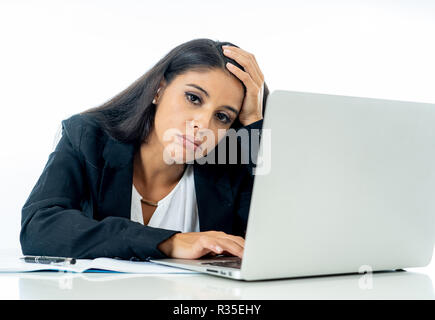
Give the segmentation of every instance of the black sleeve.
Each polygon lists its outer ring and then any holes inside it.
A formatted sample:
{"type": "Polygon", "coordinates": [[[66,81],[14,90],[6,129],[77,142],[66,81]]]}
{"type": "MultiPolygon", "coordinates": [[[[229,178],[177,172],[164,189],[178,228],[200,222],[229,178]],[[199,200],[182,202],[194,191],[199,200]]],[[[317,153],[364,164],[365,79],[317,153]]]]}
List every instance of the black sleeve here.
{"type": "Polygon", "coordinates": [[[63,127],[62,136],[55,149],[50,155],[41,175],[32,190],[22,209],[20,240],[23,254],[28,255],[38,255],[57,256],[92,259],[98,257],[116,257],[124,259],[129,259],[133,257],[144,260],[150,257],[157,258],[167,257],[156,247],[163,241],[180,231],[169,230],[144,226],[125,218],[117,217],[108,217],[99,221],[85,215],[81,208],[81,202],[87,189],[83,157],[70,140],[63,127]]]}
{"type": "Polygon", "coordinates": [[[249,163],[241,167],[243,174],[243,178],[239,188],[235,203],[236,203],[236,213],[234,223],[234,234],[245,237],[250,205],[251,201],[254,178],[255,177],[253,169],[256,167],[259,143],[261,139],[263,120],[260,120],[240,129],[245,129],[249,131],[249,143],[241,143],[241,152],[246,152],[249,156],[249,163]],[[252,146],[254,146],[253,152],[251,156],[252,146]],[[253,139],[254,143],[251,143],[253,139]]]}
{"type": "Polygon", "coordinates": [[[241,128],[242,129],[248,131],[249,143],[246,143],[243,139],[239,138],[240,144],[240,149],[241,147],[240,153],[241,155],[245,154],[248,160],[247,165],[253,176],[254,170],[252,169],[256,167],[257,159],[261,137],[262,132],[263,120],[264,119],[257,121],[241,128]]]}

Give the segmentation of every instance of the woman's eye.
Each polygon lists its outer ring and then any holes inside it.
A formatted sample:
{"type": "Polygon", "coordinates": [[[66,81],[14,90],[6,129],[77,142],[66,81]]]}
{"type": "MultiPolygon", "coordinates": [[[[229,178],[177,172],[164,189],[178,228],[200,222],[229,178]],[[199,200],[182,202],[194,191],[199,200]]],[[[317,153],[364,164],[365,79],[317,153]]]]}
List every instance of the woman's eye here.
{"type": "MultiPolygon", "coordinates": [[[[191,103],[195,105],[197,105],[201,103],[201,99],[196,95],[191,93],[186,92],[185,95],[187,100],[191,103]],[[199,101],[199,103],[195,103],[195,101],[199,101]]],[[[231,118],[224,113],[220,113],[222,112],[218,113],[217,112],[216,116],[218,119],[218,121],[223,122],[221,123],[227,124],[231,122],[231,118]]]]}
{"type": "Polygon", "coordinates": [[[200,103],[201,101],[201,99],[197,96],[193,94],[189,93],[187,93],[185,94],[188,101],[194,104],[196,104],[198,103],[194,103],[192,99],[191,98],[197,99],[200,103]]]}
{"type": "Polygon", "coordinates": [[[218,120],[226,124],[231,122],[231,120],[226,114],[222,113],[218,113],[217,116],[218,120]]]}

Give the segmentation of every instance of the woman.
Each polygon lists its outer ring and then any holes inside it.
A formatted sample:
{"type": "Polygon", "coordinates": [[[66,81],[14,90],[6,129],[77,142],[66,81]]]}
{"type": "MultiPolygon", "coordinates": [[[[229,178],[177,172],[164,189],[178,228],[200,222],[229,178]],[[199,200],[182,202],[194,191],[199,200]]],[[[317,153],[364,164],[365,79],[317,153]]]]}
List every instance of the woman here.
{"type": "Polygon", "coordinates": [[[173,49],[150,70],[122,92],[101,106],[87,110],[62,121],[62,136],[22,209],[22,218],[20,238],[23,254],[58,256],[81,258],[111,257],[142,260],[167,257],[194,259],[207,255],[228,254],[242,257],[247,219],[253,182],[252,163],[220,164],[198,163],[200,159],[219,154],[217,146],[229,129],[255,131],[261,130],[265,104],[269,92],[262,73],[253,55],[230,43],[216,42],[209,39],[194,39],[173,49]],[[222,45],[228,45],[231,52],[223,52],[222,45]]]}

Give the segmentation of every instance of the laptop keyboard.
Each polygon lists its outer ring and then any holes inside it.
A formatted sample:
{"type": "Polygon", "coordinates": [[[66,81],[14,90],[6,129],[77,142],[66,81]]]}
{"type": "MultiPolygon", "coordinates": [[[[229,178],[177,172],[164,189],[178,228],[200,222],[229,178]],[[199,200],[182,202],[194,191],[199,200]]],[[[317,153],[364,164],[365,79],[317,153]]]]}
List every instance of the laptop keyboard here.
{"type": "Polygon", "coordinates": [[[240,269],[241,267],[241,259],[237,260],[223,261],[221,261],[202,263],[202,265],[207,265],[223,267],[233,268],[240,269]]]}

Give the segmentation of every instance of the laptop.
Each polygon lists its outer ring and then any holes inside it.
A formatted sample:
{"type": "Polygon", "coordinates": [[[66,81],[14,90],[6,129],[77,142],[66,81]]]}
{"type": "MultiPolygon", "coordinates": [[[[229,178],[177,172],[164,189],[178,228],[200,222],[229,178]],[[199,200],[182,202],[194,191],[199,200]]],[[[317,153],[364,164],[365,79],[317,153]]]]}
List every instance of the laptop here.
{"type": "Polygon", "coordinates": [[[232,256],[220,256],[196,259],[150,259],[156,263],[198,271],[213,275],[246,281],[399,270],[411,267],[424,267],[430,263],[434,249],[435,231],[435,104],[279,90],[275,90],[269,96],[266,107],[248,220],[243,258],[232,256]]]}

